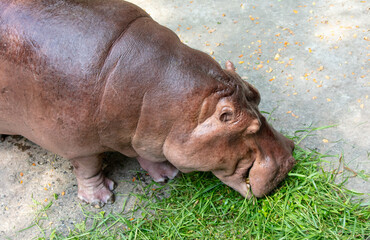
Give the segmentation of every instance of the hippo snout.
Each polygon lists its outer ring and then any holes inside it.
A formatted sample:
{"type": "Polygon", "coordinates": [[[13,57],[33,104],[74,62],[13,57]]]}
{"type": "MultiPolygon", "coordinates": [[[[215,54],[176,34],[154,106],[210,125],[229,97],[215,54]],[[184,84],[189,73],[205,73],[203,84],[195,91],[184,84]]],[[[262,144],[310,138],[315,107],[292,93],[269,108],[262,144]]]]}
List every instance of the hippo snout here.
{"type": "Polygon", "coordinates": [[[273,189],[277,187],[280,182],[285,178],[290,170],[294,167],[296,161],[292,156],[287,158],[276,160],[278,159],[272,159],[268,157],[262,160],[255,162],[249,172],[249,184],[253,195],[258,198],[263,197],[270,193],[273,189]]]}
{"type": "Polygon", "coordinates": [[[261,119],[263,123],[260,131],[256,134],[257,152],[257,157],[252,167],[249,171],[249,181],[253,195],[257,197],[262,197],[266,195],[270,192],[286,177],[288,173],[294,166],[296,162],[292,154],[295,146],[294,142],[283,135],[270,126],[264,118],[261,119]]]}

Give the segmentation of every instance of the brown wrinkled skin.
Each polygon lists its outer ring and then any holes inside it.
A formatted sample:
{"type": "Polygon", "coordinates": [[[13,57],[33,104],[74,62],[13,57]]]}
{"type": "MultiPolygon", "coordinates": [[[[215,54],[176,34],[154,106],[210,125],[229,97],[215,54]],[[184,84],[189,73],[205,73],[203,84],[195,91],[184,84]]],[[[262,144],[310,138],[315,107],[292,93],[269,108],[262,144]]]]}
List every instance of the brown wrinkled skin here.
{"type": "Polygon", "coordinates": [[[258,110],[260,96],[257,90],[237,76],[231,62],[226,62],[226,70],[206,54],[183,45],[173,32],[157,23],[146,13],[135,5],[119,0],[72,1],[62,0],[0,0],[0,134],[18,134],[72,161],[79,186],[79,198],[94,205],[100,206],[114,200],[111,191],[115,184],[102,174],[100,154],[107,151],[117,151],[129,157],[137,157],[141,165],[157,181],[175,177],[178,171],[212,171],[219,179],[245,196],[249,196],[249,187],[244,178],[249,174],[251,191],[255,196],[262,197],[276,187],[296,163],[291,154],[294,144],[272,128],[258,110]]]}

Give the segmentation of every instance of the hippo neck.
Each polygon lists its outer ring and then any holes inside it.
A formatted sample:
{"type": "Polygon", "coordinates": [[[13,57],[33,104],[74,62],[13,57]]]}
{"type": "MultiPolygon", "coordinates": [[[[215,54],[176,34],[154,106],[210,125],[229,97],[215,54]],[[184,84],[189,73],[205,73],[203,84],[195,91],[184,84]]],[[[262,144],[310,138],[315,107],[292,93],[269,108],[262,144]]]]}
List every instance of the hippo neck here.
{"type": "Polygon", "coordinates": [[[196,124],[199,110],[202,102],[220,83],[210,76],[222,71],[221,67],[211,58],[206,54],[188,47],[181,43],[176,35],[171,31],[148,18],[140,18],[135,21],[116,42],[112,49],[111,54],[106,61],[104,72],[105,72],[105,85],[101,98],[97,119],[101,144],[132,157],[139,156],[155,161],[165,161],[166,159],[163,153],[163,145],[175,122],[183,121],[192,123],[186,125],[188,131],[196,124]]]}

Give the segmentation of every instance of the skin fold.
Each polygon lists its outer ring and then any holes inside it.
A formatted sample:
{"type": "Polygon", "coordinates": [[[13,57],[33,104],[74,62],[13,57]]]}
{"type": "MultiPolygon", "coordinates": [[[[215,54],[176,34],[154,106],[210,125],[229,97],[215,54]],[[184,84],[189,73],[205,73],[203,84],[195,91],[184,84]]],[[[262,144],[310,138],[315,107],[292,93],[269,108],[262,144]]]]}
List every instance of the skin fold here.
{"type": "Polygon", "coordinates": [[[145,11],[130,3],[118,0],[71,1],[63,0],[38,1],[34,0],[0,0],[0,134],[21,135],[49,150],[71,160],[78,183],[78,195],[80,199],[99,207],[115,200],[112,191],[115,184],[102,174],[102,164],[100,156],[103,152],[116,151],[130,157],[137,157],[140,165],[158,182],[174,178],[178,172],[211,171],[222,181],[245,196],[263,197],[278,185],[294,165],[295,161],[291,154],[294,144],[271,127],[258,110],[260,95],[255,88],[240,78],[231,62],[227,62],[224,69],[208,55],[184,45],[172,31],[158,24],[145,11]],[[245,181],[249,175],[249,184],[245,181]]]}

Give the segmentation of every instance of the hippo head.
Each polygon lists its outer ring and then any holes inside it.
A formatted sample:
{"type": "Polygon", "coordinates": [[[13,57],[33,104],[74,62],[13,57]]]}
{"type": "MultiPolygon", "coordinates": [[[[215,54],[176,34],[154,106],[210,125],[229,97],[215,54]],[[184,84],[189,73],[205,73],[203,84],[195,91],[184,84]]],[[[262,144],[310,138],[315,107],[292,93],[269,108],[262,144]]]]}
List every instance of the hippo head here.
{"type": "Polygon", "coordinates": [[[203,99],[197,112],[197,116],[191,122],[195,123],[189,128],[188,120],[175,127],[164,143],[163,151],[167,159],[182,172],[199,171],[211,171],[223,182],[237,191],[245,197],[250,197],[252,192],[255,197],[263,197],[276,187],[285,177],[295,164],[295,160],[292,155],[294,143],[269,125],[258,109],[260,98],[259,92],[251,85],[240,78],[235,72],[233,64],[228,61],[222,77],[226,87],[219,89],[203,99]]]}

